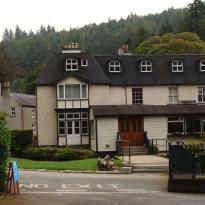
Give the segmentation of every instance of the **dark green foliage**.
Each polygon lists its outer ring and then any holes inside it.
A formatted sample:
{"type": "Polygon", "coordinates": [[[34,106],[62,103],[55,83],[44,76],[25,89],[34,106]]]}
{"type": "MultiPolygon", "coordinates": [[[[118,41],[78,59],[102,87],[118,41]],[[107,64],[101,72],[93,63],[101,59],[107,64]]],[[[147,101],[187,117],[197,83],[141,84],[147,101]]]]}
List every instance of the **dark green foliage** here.
{"type": "Polygon", "coordinates": [[[72,148],[59,148],[43,147],[45,148],[33,147],[35,148],[30,148],[25,151],[24,152],[23,157],[27,159],[37,160],[48,161],[62,161],[77,160],[90,158],[94,158],[95,156],[95,155],[91,150],[79,148],[80,149],[72,148]]]}
{"type": "Polygon", "coordinates": [[[5,190],[7,177],[6,168],[6,163],[8,155],[9,150],[10,138],[10,133],[7,126],[6,119],[6,114],[0,112],[0,192],[6,191],[5,190]]]}
{"type": "Polygon", "coordinates": [[[11,133],[11,154],[16,157],[18,157],[22,156],[23,151],[25,151],[32,143],[33,139],[33,135],[32,130],[12,130],[11,133]]]}
{"type": "Polygon", "coordinates": [[[205,2],[200,0],[194,0],[193,3],[189,4],[188,7],[188,11],[185,16],[183,21],[182,22],[182,29],[180,30],[185,31],[194,32],[198,34],[204,41],[205,39],[205,2]]]}
{"type": "Polygon", "coordinates": [[[204,42],[200,39],[196,33],[182,32],[184,33],[173,34],[169,33],[162,36],[163,37],[157,36],[151,37],[151,38],[145,41],[141,44],[139,46],[136,50],[137,55],[138,54],[172,54],[204,54],[205,52],[205,42],[204,42]]]}

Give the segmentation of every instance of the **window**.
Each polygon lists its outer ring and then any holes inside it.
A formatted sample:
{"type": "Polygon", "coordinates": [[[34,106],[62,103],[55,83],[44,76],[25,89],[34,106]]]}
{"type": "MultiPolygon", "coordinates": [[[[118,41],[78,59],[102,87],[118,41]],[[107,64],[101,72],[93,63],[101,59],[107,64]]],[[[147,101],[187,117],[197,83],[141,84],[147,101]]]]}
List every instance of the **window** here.
{"type": "Polygon", "coordinates": [[[65,120],[65,113],[58,113],[58,119],[61,120],[65,120]]]}
{"type": "Polygon", "coordinates": [[[201,60],[200,63],[200,70],[201,72],[205,72],[205,60],[201,60]]]}
{"type": "Polygon", "coordinates": [[[184,122],[183,117],[169,117],[168,120],[168,132],[169,134],[174,133],[183,133],[184,131],[184,122]]]}
{"type": "Polygon", "coordinates": [[[11,107],[11,116],[16,116],[16,112],[15,107],[11,107]]]}
{"type": "Polygon", "coordinates": [[[150,61],[141,61],[140,65],[141,71],[142,72],[152,72],[152,62],[150,61]]]}
{"type": "Polygon", "coordinates": [[[200,117],[198,116],[190,116],[192,117],[187,117],[185,121],[186,123],[186,132],[189,133],[194,133],[201,132],[201,126],[200,117]]]}
{"type": "Polygon", "coordinates": [[[32,131],[35,136],[36,133],[36,124],[34,123],[32,123],[32,131]]]}
{"type": "Polygon", "coordinates": [[[202,87],[198,88],[198,102],[203,103],[205,103],[205,87],[202,87]]]}
{"type": "Polygon", "coordinates": [[[82,92],[82,96],[80,96],[84,99],[87,98],[87,86],[86,85],[82,85],[81,88],[82,92]]]}
{"type": "Polygon", "coordinates": [[[80,99],[80,85],[65,85],[65,98],[68,99],[80,99]]]}
{"type": "Polygon", "coordinates": [[[65,121],[63,121],[59,120],[58,123],[58,134],[61,135],[65,135],[65,121]]]}
{"type": "Polygon", "coordinates": [[[82,134],[87,134],[88,132],[88,120],[82,120],[82,134]]]}
{"type": "Polygon", "coordinates": [[[81,84],[83,85],[77,84],[79,85],[58,85],[58,99],[87,99],[87,85],[81,84]]]}
{"type": "Polygon", "coordinates": [[[176,61],[172,61],[172,72],[183,72],[183,61],[175,60],[176,61]]]}
{"type": "Polygon", "coordinates": [[[80,119],[80,113],[67,113],[66,115],[66,119],[80,119]]]}
{"type": "Polygon", "coordinates": [[[120,61],[112,60],[114,61],[110,61],[109,64],[109,72],[121,72],[120,61]]]}
{"type": "Polygon", "coordinates": [[[169,90],[169,96],[168,94],[169,99],[169,103],[173,104],[178,103],[178,87],[170,87],[168,88],[169,90]]]}
{"type": "Polygon", "coordinates": [[[143,102],[143,89],[141,88],[132,88],[132,104],[142,104],[143,102]]]}
{"type": "Polygon", "coordinates": [[[88,60],[86,59],[81,59],[81,66],[83,67],[87,67],[88,65],[88,60]]]}
{"type": "Polygon", "coordinates": [[[87,119],[88,117],[88,113],[86,112],[82,112],[81,115],[82,120],[83,119],[87,119]]]}
{"type": "Polygon", "coordinates": [[[35,109],[32,109],[32,118],[35,118],[35,109]]]}
{"type": "Polygon", "coordinates": [[[73,71],[78,70],[78,63],[77,59],[71,58],[70,59],[66,59],[66,64],[65,62],[66,70],[67,71],[73,71]]]}
{"type": "Polygon", "coordinates": [[[203,116],[202,119],[202,131],[205,132],[205,116],[203,116]]]}

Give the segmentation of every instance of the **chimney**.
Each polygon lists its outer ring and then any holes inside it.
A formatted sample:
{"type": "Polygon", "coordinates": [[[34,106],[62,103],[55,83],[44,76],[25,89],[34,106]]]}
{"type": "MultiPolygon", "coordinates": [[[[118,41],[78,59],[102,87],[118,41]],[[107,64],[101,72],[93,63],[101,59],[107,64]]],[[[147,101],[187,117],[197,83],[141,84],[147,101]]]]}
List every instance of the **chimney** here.
{"type": "Polygon", "coordinates": [[[127,45],[122,45],[118,50],[118,55],[130,55],[132,54],[128,52],[128,45],[126,44],[127,45]]]}
{"type": "Polygon", "coordinates": [[[67,43],[69,44],[65,44],[63,50],[62,48],[62,53],[80,53],[81,51],[78,43],[67,43]]]}

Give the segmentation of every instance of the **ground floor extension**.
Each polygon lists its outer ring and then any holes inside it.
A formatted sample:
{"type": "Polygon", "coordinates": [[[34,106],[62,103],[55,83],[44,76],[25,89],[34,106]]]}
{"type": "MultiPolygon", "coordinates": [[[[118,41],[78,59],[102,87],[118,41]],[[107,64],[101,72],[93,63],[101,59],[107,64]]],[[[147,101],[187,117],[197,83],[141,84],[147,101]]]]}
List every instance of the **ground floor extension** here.
{"type": "Polygon", "coordinates": [[[117,105],[91,106],[90,108],[66,109],[58,109],[54,110],[55,113],[41,121],[45,126],[44,127],[39,124],[40,128],[38,133],[39,145],[71,146],[76,145],[85,145],[90,146],[91,149],[96,152],[116,152],[116,140],[120,139],[125,140],[130,142],[131,146],[144,146],[146,137],[149,139],[162,139],[166,140],[168,139],[173,142],[184,139],[188,136],[202,138],[205,131],[205,105],[191,104],[193,105],[117,105]]]}
{"type": "Polygon", "coordinates": [[[97,152],[112,152],[116,151],[116,140],[119,138],[130,142],[131,146],[144,146],[145,132],[148,139],[155,139],[164,140],[168,139],[170,142],[175,143],[184,139],[190,136],[193,138],[203,138],[203,134],[205,130],[205,105],[166,105],[162,106],[148,105],[117,105],[115,106],[93,106],[91,109],[91,149],[97,152]]]}

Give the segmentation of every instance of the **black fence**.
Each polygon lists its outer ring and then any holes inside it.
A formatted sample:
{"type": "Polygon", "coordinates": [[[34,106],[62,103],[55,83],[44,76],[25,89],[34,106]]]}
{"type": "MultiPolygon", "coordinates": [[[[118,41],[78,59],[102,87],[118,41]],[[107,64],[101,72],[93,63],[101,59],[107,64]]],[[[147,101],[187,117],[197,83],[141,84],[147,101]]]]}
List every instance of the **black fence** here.
{"type": "Polygon", "coordinates": [[[168,152],[168,148],[169,148],[168,144],[168,140],[166,139],[148,139],[148,138],[145,140],[145,144],[149,149],[151,153],[166,152],[168,152]]]}
{"type": "Polygon", "coordinates": [[[205,175],[205,144],[195,145],[186,145],[182,144],[180,145],[173,145],[169,144],[169,176],[171,179],[175,176],[184,176],[191,175],[193,179],[197,177],[195,176],[200,176],[205,175]]]}
{"type": "Polygon", "coordinates": [[[122,160],[124,160],[124,156],[127,156],[128,154],[129,160],[129,164],[131,161],[131,146],[129,141],[123,140],[117,140],[116,143],[116,155],[121,156],[122,158],[122,160]]]}

